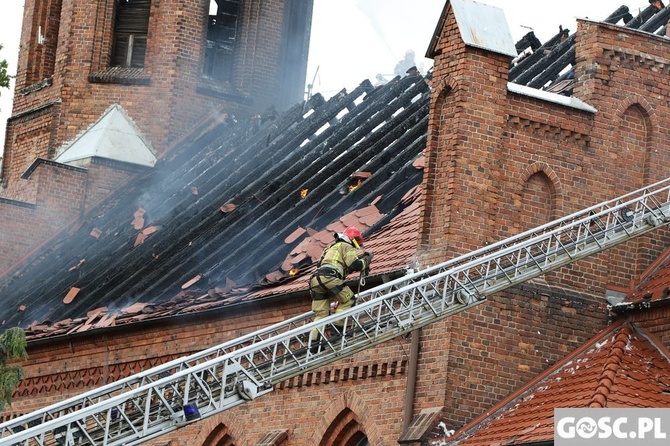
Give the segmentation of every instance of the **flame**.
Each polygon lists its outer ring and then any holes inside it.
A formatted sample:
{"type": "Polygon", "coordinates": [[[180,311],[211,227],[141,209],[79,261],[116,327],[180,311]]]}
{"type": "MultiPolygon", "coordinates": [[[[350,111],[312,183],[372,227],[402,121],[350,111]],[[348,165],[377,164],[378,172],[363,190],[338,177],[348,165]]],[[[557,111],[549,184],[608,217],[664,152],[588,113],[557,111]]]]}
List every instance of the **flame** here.
{"type": "Polygon", "coordinates": [[[307,195],[309,190],[306,188],[305,188],[301,190],[300,195],[301,199],[304,199],[307,195]]]}
{"type": "Polygon", "coordinates": [[[355,184],[352,184],[348,186],[348,188],[349,192],[351,192],[358,188],[362,183],[363,181],[363,179],[359,178],[355,184]]]}
{"type": "Polygon", "coordinates": [[[289,276],[294,276],[298,273],[299,269],[295,267],[293,267],[288,273],[289,276]]]}

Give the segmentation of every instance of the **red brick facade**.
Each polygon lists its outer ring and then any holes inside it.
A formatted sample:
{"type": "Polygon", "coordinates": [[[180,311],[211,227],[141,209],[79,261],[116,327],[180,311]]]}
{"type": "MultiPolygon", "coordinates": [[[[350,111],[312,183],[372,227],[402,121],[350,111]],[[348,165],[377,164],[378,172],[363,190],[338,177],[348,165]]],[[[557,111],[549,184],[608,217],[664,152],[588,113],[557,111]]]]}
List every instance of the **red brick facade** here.
{"type": "MultiPolygon", "coordinates": [[[[669,124],[667,98],[670,88],[656,73],[668,71],[664,64],[668,44],[665,39],[608,25],[579,21],[575,96],[598,110],[593,113],[510,92],[507,87],[508,57],[462,44],[454,17],[450,12],[442,31],[432,84],[433,91],[425,181],[426,211],[422,221],[422,262],[434,263],[485,245],[666,177],[670,161],[663,139],[669,124]]],[[[603,292],[606,284],[625,285],[651,263],[670,242],[667,230],[663,230],[564,268],[543,278],[496,295],[480,306],[421,329],[416,383],[408,382],[411,359],[410,339],[397,339],[287,382],[270,394],[149,442],[155,445],[256,445],[271,432],[281,431],[277,445],[354,445],[366,437],[371,445],[396,445],[408,420],[403,418],[407,389],[416,389],[410,410],[415,417],[422,409],[439,407],[452,429],[463,425],[577,347],[608,323],[603,292]]],[[[309,309],[307,299],[270,303],[217,314],[84,333],[63,339],[45,340],[30,346],[26,378],[17,392],[10,415],[24,413],[161,362],[204,349],[261,326],[267,326],[309,309]]],[[[72,96],[62,101],[81,106],[69,107],[68,115],[91,118],[102,111],[93,104],[77,100],[78,88],[74,84],[58,87],[72,96]]],[[[152,135],[166,122],[141,113],[144,98],[138,93],[126,104],[130,111],[137,107],[139,123],[152,135]]],[[[651,330],[668,345],[668,316],[648,319],[651,330]]],[[[63,119],[55,132],[63,138],[74,134],[63,119]]],[[[169,40],[180,34],[173,29],[152,29],[169,40]]],[[[193,10],[174,8],[188,22],[193,10]]],[[[171,106],[185,99],[174,88],[171,106]]],[[[166,14],[171,1],[160,3],[160,14],[166,14]]],[[[61,24],[61,33],[74,24],[61,24]]],[[[188,109],[181,118],[188,122],[188,109]]],[[[19,107],[31,108],[19,100],[19,107]]]]}

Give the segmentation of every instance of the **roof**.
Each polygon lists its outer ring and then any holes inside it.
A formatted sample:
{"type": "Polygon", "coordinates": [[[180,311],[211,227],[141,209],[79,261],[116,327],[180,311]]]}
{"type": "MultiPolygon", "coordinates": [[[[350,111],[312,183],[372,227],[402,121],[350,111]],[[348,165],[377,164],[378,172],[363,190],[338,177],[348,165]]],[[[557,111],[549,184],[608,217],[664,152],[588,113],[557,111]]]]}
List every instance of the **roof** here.
{"type": "MultiPolygon", "coordinates": [[[[539,42],[532,31],[526,34],[516,45],[518,55],[512,62],[509,73],[509,82],[538,89],[559,92],[570,97],[572,93],[571,84],[575,83],[574,72],[577,34],[559,26],[558,33],[553,37],[539,46],[539,42]]],[[[622,5],[605,18],[602,22],[658,35],[665,36],[667,22],[670,17],[670,8],[665,8],[658,11],[650,5],[642,9],[635,8],[639,13],[633,16],[628,6],[622,5]]]]}
{"type": "MultiPolygon", "coordinates": [[[[457,19],[461,36],[467,45],[484,49],[513,57],[511,61],[508,80],[512,86],[510,91],[516,91],[514,85],[530,87],[535,90],[541,90],[566,96],[572,96],[575,81],[574,74],[576,47],[576,33],[559,25],[557,34],[542,44],[531,30],[510,48],[509,33],[505,20],[501,20],[502,12],[498,8],[467,0],[452,0],[446,2],[426,52],[426,57],[433,58],[439,55],[438,45],[441,34],[446,22],[448,9],[452,8],[457,19]],[[489,32],[485,35],[477,34],[477,29],[484,27],[489,32]]],[[[662,36],[665,36],[670,12],[670,8],[664,8],[658,11],[650,4],[642,9],[635,8],[639,13],[634,16],[628,6],[621,5],[601,22],[662,36]]],[[[529,94],[527,90],[519,90],[524,94],[529,94]]]]}
{"type": "Polygon", "coordinates": [[[662,305],[667,305],[670,301],[670,248],[667,248],[647,270],[642,273],[639,278],[634,279],[627,290],[615,290],[614,295],[618,294],[619,298],[611,302],[610,308],[616,312],[627,311],[636,308],[647,308],[651,306],[662,305]]]}
{"type": "Polygon", "coordinates": [[[445,436],[441,426],[434,433],[430,445],[488,446],[499,445],[533,444],[554,439],[553,408],[633,408],[670,407],[670,353],[648,333],[633,325],[621,322],[600,332],[583,346],[543,373],[530,383],[504,400],[485,414],[462,428],[450,437],[445,436]]]}
{"type": "Polygon", "coordinates": [[[415,233],[409,236],[396,228],[397,218],[417,211],[422,176],[421,159],[427,135],[429,88],[423,76],[397,78],[376,90],[367,80],[350,93],[343,91],[326,102],[319,94],[279,116],[271,111],[244,123],[224,114],[207,120],[157,161],[152,171],[136,178],[75,224],[53,238],[39,252],[2,276],[0,319],[5,327],[17,325],[29,328],[28,339],[50,336],[161,316],[179,314],[277,294],[264,288],[280,290],[307,289],[299,280],[337,232],[354,223],[364,232],[370,249],[377,249],[372,274],[382,275],[394,270],[402,271],[409,264],[416,247],[417,227],[408,226],[415,233]],[[388,249],[401,240],[406,246],[400,250],[388,249]]]}

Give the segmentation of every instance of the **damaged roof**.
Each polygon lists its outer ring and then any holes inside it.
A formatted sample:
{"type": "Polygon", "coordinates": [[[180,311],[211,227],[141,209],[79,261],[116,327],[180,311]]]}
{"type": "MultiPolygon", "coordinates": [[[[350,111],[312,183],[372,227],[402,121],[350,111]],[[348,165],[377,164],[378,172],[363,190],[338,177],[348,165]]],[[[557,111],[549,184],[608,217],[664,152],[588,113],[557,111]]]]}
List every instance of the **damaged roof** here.
{"type": "MultiPolygon", "coordinates": [[[[559,26],[559,31],[555,36],[543,43],[539,41],[532,31],[528,33],[515,44],[518,55],[512,62],[509,72],[509,82],[564,95],[570,96],[575,82],[574,73],[577,34],[559,26]]],[[[638,9],[638,15],[633,15],[628,6],[622,5],[605,18],[602,22],[642,31],[662,36],[666,34],[667,24],[670,14],[670,8],[663,8],[658,10],[650,4],[646,8],[638,9]]]]}
{"type": "Polygon", "coordinates": [[[438,429],[431,434],[430,445],[446,445],[475,446],[537,444],[554,441],[554,408],[646,408],[670,406],[670,353],[648,333],[632,324],[621,322],[602,331],[579,349],[549,369],[523,388],[512,394],[485,414],[474,420],[450,437],[438,429]]]}
{"type": "MultiPolygon", "coordinates": [[[[296,280],[320,257],[322,249],[334,240],[333,235],[354,224],[365,233],[370,250],[376,247],[371,229],[386,226],[387,240],[380,245],[391,246],[399,235],[391,218],[417,209],[422,174],[421,157],[426,142],[429,96],[426,78],[418,75],[398,78],[378,89],[366,81],[349,93],[343,91],[326,102],[319,94],[281,115],[269,113],[244,123],[224,115],[210,119],[186,137],[157,162],[153,170],[129,183],[74,226],[56,236],[38,253],[5,275],[0,282],[3,304],[0,314],[2,326],[27,326],[29,339],[198,310],[260,296],[257,290],[296,280]]],[[[404,269],[411,260],[396,258],[398,252],[380,247],[372,274],[404,269]]],[[[411,244],[410,258],[416,246],[416,235],[404,239],[411,244]]]]}

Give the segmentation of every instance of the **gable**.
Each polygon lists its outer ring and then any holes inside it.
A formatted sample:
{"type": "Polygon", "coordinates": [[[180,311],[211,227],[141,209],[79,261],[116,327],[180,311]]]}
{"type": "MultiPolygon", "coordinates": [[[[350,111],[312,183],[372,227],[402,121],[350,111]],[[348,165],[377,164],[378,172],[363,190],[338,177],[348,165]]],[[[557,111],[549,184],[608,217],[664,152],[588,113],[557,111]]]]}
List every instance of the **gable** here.
{"type": "Polygon", "coordinates": [[[55,161],[66,164],[71,164],[95,157],[126,163],[152,167],[156,162],[156,157],[153,153],[150,146],[145,140],[138,128],[132,122],[120,105],[114,104],[104,113],[99,120],[63,149],[60,154],[56,157],[55,161]]]}

